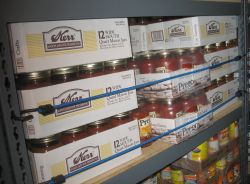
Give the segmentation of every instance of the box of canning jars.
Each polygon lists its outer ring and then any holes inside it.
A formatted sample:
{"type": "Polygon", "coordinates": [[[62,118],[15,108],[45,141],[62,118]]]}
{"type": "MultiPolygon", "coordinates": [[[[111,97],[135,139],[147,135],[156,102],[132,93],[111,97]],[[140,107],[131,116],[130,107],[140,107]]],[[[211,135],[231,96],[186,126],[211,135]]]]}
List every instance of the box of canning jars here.
{"type": "MultiPolygon", "coordinates": [[[[235,95],[239,88],[239,83],[238,79],[234,79],[232,75],[231,79],[230,76],[226,77],[225,76],[211,82],[211,84],[208,88],[206,94],[208,100],[211,104],[213,109],[229,99],[235,96],[235,95]]],[[[220,108],[215,111],[214,114],[215,115],[219,113],[223,110],[231,105],[237,101],[237,98],[234,98],[234,99],[224,105],[220,108]]]]}
{"type": "MultiPolygon", "coordinates": [[[[66,142],[62,135],[57,135],[57,141],[50,139],[56,139],[54,135],[45,139],[36,139],[28,141],[29,149],[29,155],[31,162],[33,175],[34,177],[35,183],[44,183],[50,180],[53,176],[70,174],[99,161],[119,153],[136,145],[140,144],[138,125],[137,121],[132,121],[127,123],[105,131],[97,133],[73,142],[66,142]],[[48,146],[42,146],[47,144],[48,146]]],[[[76,175],[66,179],[66,183],[81,183],[103,173],[124,163],[125,163],[141,154],[141,148],[138,148],[102,164],[87,170],[76,175]]]]}
{"type": "Polygon", "coordinates": [[[156,118],[151,118],[152,128],[152,132],[157,135],[161,134],[168,131],[187,124],[186,126],[179,129],[173,132],[169,135],[162,138],[162,140],[173,143],[178,143],[199,132],[212,124],[212,113],[207,113],[211,110],[211,104],[209,104],[206,98],[205,94],[200,91],[192,96],[188,96],[180,98],[174,99],[163,99],[161,103],[161,108],[160,117],[156,118]],[[209,114],[204,115],[205,113],[209,114]]]}
{"type": "MultiPolygon", "coordinates": [[[[40,138],[60,132],[101,119],[109,117],[119,113],[128,111],[137,108],[137,101],[135,89],[130,91],[124,92],[86,102],[83,102],[79,104],[74,104],[69,106],[56,109],[54,113],[50,115],[44,116],[36,112],[30,113],[35,117],[31,120],[24,123],[26,138],[40,138]]],[[[35,89],[20,90],[19,93],[20,109],[27,109],[36,108],[40,105],[48,104],[55,105],[61,105],[100,94],[112,92],[124,88],[130,87],[135,85],[134,73],[133,70],[130,70],[121,72],[104,75],[97,77],[78,80],[48,86],[35,89]]]]}
{"type": "Polygon", "coordinates": [[[116,18],[112,19],[98,19],[76,20],[56,21],[38,22],[16,23],[10,24],[9,27],[15,72],[17,73],[39,71],[61,67],[71,66],[86,63],[92,63],[101,61],[131,57],[131,49],[128,25],[126,18],[116,18]]]}
{"type": "Polygon", "coordinates": [[[146,25],[134,25],[129,27],[130,33],[131,44],[132,48],[132,52],[135,53],[143,51],[147,51],[148,49],[147,42],[146,29],[146,25]]]}
{"type": "MultiPolygon", "coordinates": [[[[155,28],[154,29],[150,28],[148,30],[148,35],[157,35],[157,40],[153,37],[148,36],[148,41],[149,41],[148,45],[151,50],[160,49],[169,49],[178,48],[193,47],[202,46],[215,43],[233,39],[237,38],[237,34],[236,30],[237,26],[236,16],[202,16],[196,17],[185,18],[174,20],[168,21],[158,24],[154,24],[155,28]],[[161,38],[158,38],[160,34],[154,34],[154,32],[158,33],[160,29],[161,33],[161,38]],[[164,24],[164,32],[162,28],[162,24],[164,24]]],[[[151,28],[154,25],[149,25],[151,28]]]]}

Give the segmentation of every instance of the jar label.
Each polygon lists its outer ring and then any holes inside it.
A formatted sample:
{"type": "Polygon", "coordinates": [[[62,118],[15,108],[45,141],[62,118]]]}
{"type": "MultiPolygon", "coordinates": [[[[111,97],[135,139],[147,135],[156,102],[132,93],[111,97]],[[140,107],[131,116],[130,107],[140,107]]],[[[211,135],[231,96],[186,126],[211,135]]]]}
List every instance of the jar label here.
{"type": "Polygon", "coordinates": [[[149,116],[146,117],[142,119],[139,119],[138,121],[140,132],[140,137],[147,137],[151,135],[152,134],[152,130],[151,123],[149,116]]]}

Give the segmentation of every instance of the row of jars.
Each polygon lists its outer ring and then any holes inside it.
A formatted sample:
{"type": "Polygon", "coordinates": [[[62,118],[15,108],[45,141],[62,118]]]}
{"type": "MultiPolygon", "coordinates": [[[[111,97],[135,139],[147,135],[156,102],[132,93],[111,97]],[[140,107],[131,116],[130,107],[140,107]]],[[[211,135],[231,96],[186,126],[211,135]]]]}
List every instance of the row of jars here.
{"type": "Polygon", "coordinates": [[[182,17],[174,17],[176,16],[169,17],[165,17],[159,16],[157,17],[147,17],[133,18],[129,18],[128,21],[129,26],[142,25],[147,25],[153,23],[168,21],[176,19],[184,18],[182,17]]]}

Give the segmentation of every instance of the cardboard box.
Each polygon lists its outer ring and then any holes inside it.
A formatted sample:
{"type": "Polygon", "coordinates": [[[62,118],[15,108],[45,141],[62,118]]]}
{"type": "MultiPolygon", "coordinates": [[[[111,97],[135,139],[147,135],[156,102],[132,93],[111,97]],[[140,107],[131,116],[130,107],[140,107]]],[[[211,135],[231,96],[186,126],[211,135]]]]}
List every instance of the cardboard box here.
{"type": "MultiPolygon", "coordinates": [[[[235,58],[237,55],[238,57],[238,47],[234,47],[236,48],[232,48],[216,52],[211,53],[209,54],[205,54],[204,57],[205,61],[210,64],[210,66],[217,64],[222,63],[235,58]]],[[[239,61],[233,61],[235,62],[228,63],[216,68],[210,69],[210,76],[211,80],[214,80],[221,77],[226,75],[237,71],[238,69],[239,71],[239,61]]]]}
{"type": "Polygon", "coordinates": [[[147,29],[148,35],[150,35],[156,31],[165,31],[161,39],[155,39],[149,36],[149,46],[150,50],[164,49],[168,49],[181,48],[202,46],[233,39],[237,38],[237,31],[236,33],[237,25],[237,16],[200,16],[198,17],[193,17],[174,20],[161,23],[157,24],[152,24],[148,25],[147,29]]]}
{"type": "MultiPolygon", "coordinates": [[[[124,112],[137,108],[136,90],[132,90],[103,98],[70,106],[68,107],[57,109],[54,114],[46,116],[41,115],[36,112],[31,114],[35,117],[33,119],[24,123],[26,138],[41,138],[92,122],[98,120],[102,119],[124,112]]],[[[105,75],[97,77],[79,80],[31,90],[25,90],[19,91],[19,97],[21,109],[26,109],[35,108],[41,105],[48,104],[57,105],[70,102],[108,92],[110,92],[135,85],[134,72],[132,70],[122,72],[105,75]]]]}
{"type": "MultiPolygon", "coordinates": [[[[211,110],[211,106],[210,104],[203,106],[200,107],[198,112],[185,114],[182,116],[175,119],[152,118],[151,117],[152,128],[152,132],[157,135],[158,135],[173,129],[193,120],[199,117],[205,113],[211,110]]],[[[186,126],[175,131],[169,135],[162,138],[163,141],[169,142],[175,144],[177,144],[182,141],[194,135],[203,130],[209,126],[212,125],[212,120],[211,122],[212,116],[212,112],[204,117],[186,126]]]]}
{"type": "Polygon", "coordinates": [[[16,23],[9,24],[9,29],[11,41],[14,65],[16,73],[28,72],[45,70],[62,67],[98,62],[108,60],[132,57],[131,56],[131,49],[128,25],[126,18],[117,18],[113,19],[98,19],[78,20],[56,21],[38,22],[16,23]]]}
{"type": "MultiPolygon", "coordinates": [[[[29,156],[32,163],[32,170],[35,181],[35,183],[40,183],[48,181],[54,176],[62,174],[64,175],[78,170],[98,161],[102,160],[113,155],[121,152],[136,145],[140,144],[139,130],[137,121],[133,121],[128,123],[114,128],[69,144],[63,146],[45,153],[33,153],[29,152],[29,156]]],[[[109,161],[90,169],[76,175],[67,179],[65,183],[81,183],[103,173],[124,163],[125,163],[141,154],[141,147],[128,153],[109,161]]]]}
{"type": "Polygon", "coordinates": [[[146,28],[147,33],[147,37],[148,45],[149,50],[159,50],[167,48],[165,41],[165,33],[164,22],[157,22],[159,23],[148,24],[146,28]]]}
{"type": "Polygon", "coordinates": [[[131,41],[132,51],[134,53],[145,51],[149,50],[148,49],[148,45],[146,29],[146,25],[134,25],[136,26],[131,26],[129,27],[130,31],[130,37],[131,41]]]}
{"type": "MultiPolygon", "coordinates": [[[[238,90],[239,86],[239,82],[238,79],[233,80],[225,84],[207,92],[206,93],[208,101],[211,103],[213,109],[214,108],[218,106],[227,100],[235,96],[235,94],[238,90]]],[[[228,107],[230,107],[230,105],[234,103],[238,100],[236,97],[235,99],[226,104],[214,112],[214,116],[215,115],[219,113],[223,110],[228,107]]]]}

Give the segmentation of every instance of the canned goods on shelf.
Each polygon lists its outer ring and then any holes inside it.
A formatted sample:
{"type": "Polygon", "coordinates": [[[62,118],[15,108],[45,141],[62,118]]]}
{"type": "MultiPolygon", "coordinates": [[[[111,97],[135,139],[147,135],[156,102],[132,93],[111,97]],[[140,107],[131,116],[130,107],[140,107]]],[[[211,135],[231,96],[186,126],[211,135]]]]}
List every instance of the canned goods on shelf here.
{"type": "Polygon", "coordinates": [[[141,74],[154,73],[155,71],[155,66],[156,60],[154,54],[151,52],[145,52],[143,56],[142,57],[142,61],[140,63],[140,72],[141,74]]]}
{"type": "Polygon", "coordinates": [[[200,145],[197,147],[192,151],[188,153],[188,159],[194,161],[201,162],[207,159],[208,157],[208,142],[206,141],[204,142],[200,145]]]}
{"type": "Polygon", "coordinates": [[[224,129],[220,131],[218,135],[219,137],[219,144],[220,146],[224,146],[229,143],[229,129],[228,128],[224,128],[224,129]]]}
{"type": "Polygon", "coordinates": [[[62,144],[61,139],[61,134],[57,134],[50,136],[39,139],[34,139],[28,140],[28,149],[33,153],[45,153],[52,150],[60,147],[64,145],[62,144]]]}
{"type": "Polygon", "coordinates": [[[127,69],[127,60],[125,59],[119,59],[117,60],[105,61],[104,64],[104,70],[105,74],[107,74],[119,72],[126,71],[127,69]]]}
{"type": "Polygon", "coordinates": [[[129,111],[127,112],[120,113],[112,117],[111,118],[111,123],[112,127],[115,127],[120,125],[125,124],[133,120],[130,116],[130,112],[129,111]]]}
{"type": "Polygon", "coordinates": [[[74,66],[72,67],[68,67],[53,69],[51,73],[51,78],[52,84],[57,84],[73,81],[78,79],[78,66],[74,66]]]}
{"type": "Polygon", "coordinates": [[[162,50],[158,52],[156,58],[157,56],[157,59],[155,63],[155,72],[158,73],[169,73],[177,70],[180,69],[179,63],[177,59],[175,54],[174,53],[167,50],[162,50]]]}
{"type": "Polygon", "coordinates": [[[169,166],[161,170],[161,177],[162,183],[164,183],[168,184],[172,183],[171,171],[171,167],[169,166]]]}
{"type": "Polygon", "coordinates": [[[211,165],[210,165],[207,170],[207,179],[210,179],[216,176],[216,164],[215,163],[211,165]]]}
{"type": "Polygon", "coordinates": [[[51,79],[50,81],[51,73],[50,71],[39,71],[37,72],[23,73],[16,75],[17,88],[21,90],[25,90],[34,89],[51,85],[51,79]]]}
{"type": "Polygon", "coordinates": [[[184,176],[182,170],[180,168],[174,167],[172,166],[171,170],[171,174],[172,182],[174,184],[184,184],[184,176]]]}
{"type": "Polygon", "coordinates": [[[88,137],[87,126],[85,125],[83,126],[78,127],[68,130],[67,130],[63,132],[62,133],[61,140],[62,138],[62,143],[64,144],[68,144],[72,142],[80,140],[84,138],[88,137]]]}
{"type": "Polygon", "coordinates": [[[161,109],[161,105],[160,101],[155,98],[147,98],[146,101],[147,103],[145,105],[145,110],[149,113],[147,114],[151,117],[149,118],[159,118],[160,116],[161,109]]]}
{"type": "Polygon", "coordinates": [[[209,139],[208,144],[208,153],[210,154],[214,154],[218,152],[219,150],[219,142],[218,135],[217,134],[213,136],[209,139]]]}
{"type": "Polygon", "coordinates": [[[109,125],[110,121],[109,120],[111,119],[102,119],[104,120],[99,120],[89,124],[88,125],[87,129],[88,133],[89,136],[97,134],[107,130],[111,128],[112,128],[110,124],[109,125]]]}
{"type": "Polygon", "coordinates": [[[176,99],[163,99],[162,102],[160,114],[161,119],[162,118],[171,119],[175,119],[183,115],[184,110],[183,103],[182,99],[178,98],[176,99]]]}
{"type": "Polygon", "coordinates": [[[79,78],[82,79],[95,77],[99,76],[104,75],[104,67],[103,62],[98,62],[100,63],[95,63],[80,65],[79,68],[79,78]]]}

